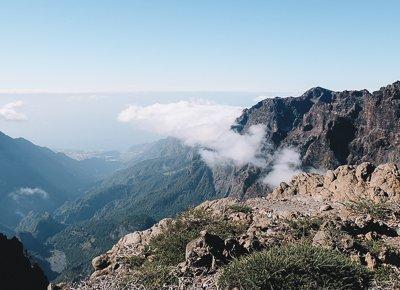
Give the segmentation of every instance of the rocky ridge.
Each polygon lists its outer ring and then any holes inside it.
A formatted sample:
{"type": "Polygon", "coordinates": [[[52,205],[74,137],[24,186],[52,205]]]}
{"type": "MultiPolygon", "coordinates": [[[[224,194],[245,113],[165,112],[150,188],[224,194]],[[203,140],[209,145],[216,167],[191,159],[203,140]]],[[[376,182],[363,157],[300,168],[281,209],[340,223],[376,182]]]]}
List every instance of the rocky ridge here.
{"type": "Polygon", "coordinates": [[[175,219],[164,219],[146,231],[139,231],[126,235],[106,253],[94,259],[92,263],[95,270],[90,278],[77,285],[58,285],[69,289],[217,289],[219,277],[235,258],[247,257],[275,246],[297,243],[308,243],[320,248],[337,250],[356,263],[369,270],[373,276],[366,286],[378,289],[395,289],[400,286],[399,276],[400,264],[400,172],[395,164],[383,164],[376,167],[370,163],[363,163],[357,166],[341,166],[322,175],[313,173],[302,173],[294,177],[290,183],[282,183],[270,195],[241,201],[231,198],[227,198],[205,202],[189,212],[175,219]],[[165,279],[151,280],[151,272],[146,265],[156,266],[166,261],[160,259],[159,249],[160,241],[172,240],[181,235],[187,238],[174,244],[168,244],[167,252],[175,253],[177,245],[184,242],[178,253],[181,260],[169,261],[166,273],[157,270],[157,276],[165,279]],[[190,239],[183,233],[189,228],[197,228],[196,235],[190,235],[190,239]],[[210,228],[203,220],[213,221],[210,228]],[[391,273],[382,278],[378,273],[391,273]],[[188,222],[190,227],[183,227],[188,222]]]}
{"type": "Polygon", "coordinates": [[[274,160],[273,155],[276,150],[287,148],[292,148],[299,153],[302,168],[306,171],[311,168],[326,170],[335,168],[341,165],[350,164],[356,165],[366,162],[372,162],[376,164],[391,162],[400,166],[400,80],[371,93],[366,90],[336,92],[319,87],[312,88],[299,97],[271,98],[261,101],[249,109],[245,109],[232,128],[242,134],[247,133],[252,125],[265,125],[265,133],[258,157],[267,163],[263,169],[248,165],[238,168],[218,168],[213,172],[215,177],[217,190],[224,192],[232,197],[245,198],[263,195],[270,189],[260,181],[271,170],[274,160]]]}

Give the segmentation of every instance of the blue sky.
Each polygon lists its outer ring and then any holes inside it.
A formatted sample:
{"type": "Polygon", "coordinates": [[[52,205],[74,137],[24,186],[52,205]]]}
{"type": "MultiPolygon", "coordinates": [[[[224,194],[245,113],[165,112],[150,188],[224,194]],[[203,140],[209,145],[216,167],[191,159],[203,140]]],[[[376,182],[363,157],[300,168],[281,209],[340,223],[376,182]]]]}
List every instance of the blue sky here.
{"type": "Polygon", "coordinates": [[[39,144],[59,148],[96,149],[120,149],[157,137],[116,121],[117,114],[131,103],[146,105],[157,102],[170,102],[192,98],[200,98],[235,106],[251,106],[258,95],[295,95],[317,85],[336,90],[367,88],[371,91],[400,79],[400,16],[400,1],[336,0],[263,0],[229,0],[190,0],[92,1],[88,0],[30,1],[0,1],[0,108],[10,102],[23,101],[24,105],[17,109],[27,115],[27,121],[14,122],[0,118],[0,130],[14,136],[23,136],[39,144]],[[88,96],[108,96],[81,102],[70,102],[71,97],[88,96]]]}
{"type": "Polygon", "coordinates": [[[0,16],[0,75],[2,91],[19,90],[76,92],[83,91],[133,91],[137,90],[176,91],[272,91],[299,92],[316,85],[320,85],[334,89],[368,88],[374,89],[400,78],[400,56],[400,39],[398,35],[400,27],[400,1],[379,1],[358,0],[350,1],[307,0],[251,1],[224,0],[180,1],[167,0],[93,1],[22,1],[1,1],[0,16]]]}

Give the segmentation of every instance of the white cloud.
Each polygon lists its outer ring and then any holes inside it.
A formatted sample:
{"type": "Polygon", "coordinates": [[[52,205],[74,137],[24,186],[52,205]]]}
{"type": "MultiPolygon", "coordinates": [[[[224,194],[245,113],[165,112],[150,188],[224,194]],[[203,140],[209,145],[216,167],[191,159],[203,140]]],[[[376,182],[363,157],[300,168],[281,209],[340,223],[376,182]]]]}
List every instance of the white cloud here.
{"type": "Polygon", "coordinates": [[[49,194],[45,191],[44,190],[39,188],[35,188],[23,187],[9,194],[13,199],[17,201],[21,198],[23,197],[36,196],[42,199],[47,199],[49,198],[49,194]]]}
{"type": "Polygon", "coordinates": [[[270,186],[274,187],[278,186],[281,182],[289,182],[294,175],[301,172],[300,167],[301,165],[300,154],[294,150],[289,148],[285,148],[276,152],[273,157],[274,160],[272,170],[264,179],[263,182],[270,185],[270,186]]]}
{"type": "Polygon", "coordinates": [[[218,163],[229,162],[233,162],[237,165],[243,165],[247,163],[251,163],[260,167],[263,162],[256,157],[264,134],[264,127],[260,125],[254,126],[249,129],[249,133],[243,135],[236,133],[230,129],[235,120],[242,112],[242,108],[233,106],[222,105],[207,101],[201,100],[193,101],[181,101],[173,103],[163,104],[158,103],[147,106],[143,106],[131,105],[119,114],[118,120],[122,122],[130,122],[139,128],[167,136],[172,136],[183,140],[187,145],[204,147],[200,152],[207,163],[212,166],[218,163]]]}
{"type": "Polygon", "coordinates": [[[21,101],[16,101],[3,105],[0,109],[0,117],[1,117],[6,120],[11,121],[22,121],[27,120],[27,116],[23,113],[17,111],[17,109],[23,106],[25,104],[21,101]]]}

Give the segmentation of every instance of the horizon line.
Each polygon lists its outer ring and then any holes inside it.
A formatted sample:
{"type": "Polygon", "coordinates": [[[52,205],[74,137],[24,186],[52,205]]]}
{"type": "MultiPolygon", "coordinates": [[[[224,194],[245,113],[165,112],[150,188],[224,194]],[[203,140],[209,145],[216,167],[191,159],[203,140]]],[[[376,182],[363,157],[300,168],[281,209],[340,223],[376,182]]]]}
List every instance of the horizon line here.
{"type": "Polygon", "coordinates": [[[116,91],[108,90],[80,90],[76,91],[60,90],[51,90],[29,89],[0,89],[0,95],[9,94],[15,95],[26,94],[34,95],[41,94],[52,94],[63,95],[80,94],[84,95],[107,94],[119,94],[142,93],[236,93],[250,93],[283,94],[288,95],[297,93],[292,91],[281,91],[259,90],[114,90],[116,91]]]}

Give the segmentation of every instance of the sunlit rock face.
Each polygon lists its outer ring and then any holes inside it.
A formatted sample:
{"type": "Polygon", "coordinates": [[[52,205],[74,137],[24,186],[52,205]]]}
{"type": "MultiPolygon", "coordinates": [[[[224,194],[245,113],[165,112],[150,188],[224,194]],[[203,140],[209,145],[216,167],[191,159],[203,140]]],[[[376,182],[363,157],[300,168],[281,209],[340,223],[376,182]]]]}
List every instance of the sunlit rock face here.
{"type": "Polygon", "coordinates": [[[366,90],[335,92],[317,87],[309,90],[299,97],[265,99],[249,109],[244,110],[242,115],[237,119],[237,123],[232,128],[240,133],[245,133],[254,125],[261,124],[265,125],[265,135],[260,151],[259,158],[266,162],[265,168],[261,169],[251,166],[225,170],[218,169],[214,174],[218,177],[217,187],[236,197],[245,197],[265,194],[265,191],[270,191],[271,187],[260,182],[267,173],[272,170],[273,154],[277,149],[291,148],[299,154],[302,169],[316,169],[320,171],[325,171],[344,164],[357,165],[367,161],[376,164],[391,162],[400,165],[400,82],[396,82],[371,93],[366,90]],[[237,182],[223,182],[234,178],[237,182]]]}

